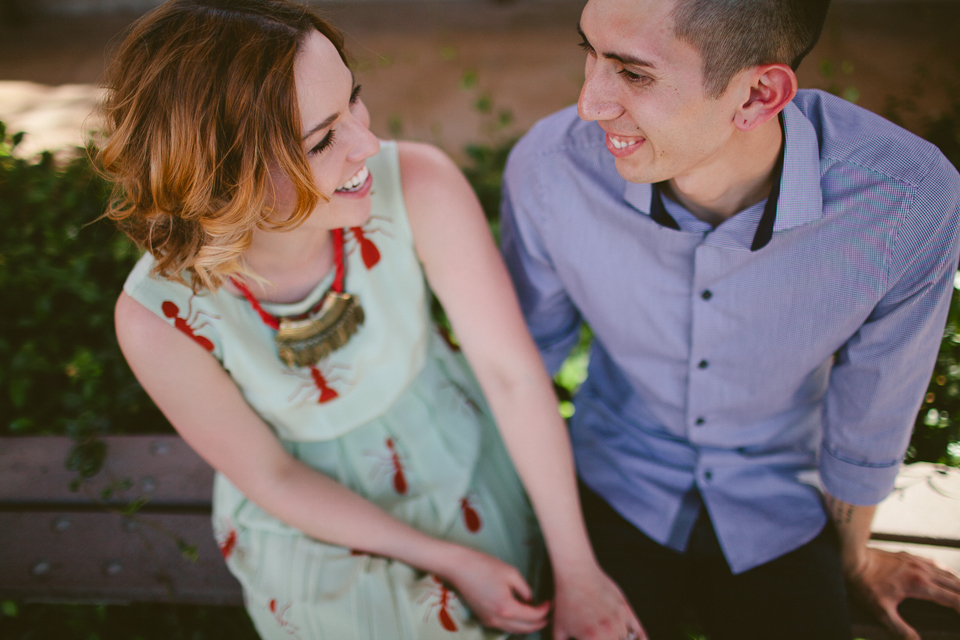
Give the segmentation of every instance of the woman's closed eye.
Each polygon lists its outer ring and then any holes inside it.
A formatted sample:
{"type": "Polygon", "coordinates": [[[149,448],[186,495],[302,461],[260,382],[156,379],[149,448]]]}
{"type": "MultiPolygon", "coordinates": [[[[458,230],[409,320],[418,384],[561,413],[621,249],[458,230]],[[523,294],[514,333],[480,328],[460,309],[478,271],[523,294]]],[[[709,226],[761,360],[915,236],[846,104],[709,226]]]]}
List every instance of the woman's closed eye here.
{"type": "Polygon", "coordinates": [[[313,157],[321,153],[332,145],[335,139],[335,130],[331,128],[329,132],[312,148],[308,151],[307,156],[309,157],[313,157]]]}
{"type": "MultiPolygon", "coordinates": [[[[313,157],[320,154],[334,143],[335,139],[335,130],[331,128],[331,130],[312,148],[307,153],[307,157],[313,157]]],[[[350,106],[354,105],[359,101],[361,90],[361,85],[357,84],[353,89],[350,96],[349,101],[350,106]]]]}

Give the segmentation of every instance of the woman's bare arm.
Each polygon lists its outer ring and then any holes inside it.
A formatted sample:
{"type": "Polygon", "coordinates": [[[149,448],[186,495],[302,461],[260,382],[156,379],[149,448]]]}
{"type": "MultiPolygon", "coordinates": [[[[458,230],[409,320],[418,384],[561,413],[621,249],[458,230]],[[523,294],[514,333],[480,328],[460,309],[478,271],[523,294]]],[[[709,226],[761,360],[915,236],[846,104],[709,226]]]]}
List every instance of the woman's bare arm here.
{"type": "Polygon", "coordinates": [[[430,146],[401,142],[400,157],[404,193],[417,251],[431,287],[445,308],[455,332],[489,402],[509,452],[532,501],[548,546],[557,586],[554,637],[624,638],[628,629],[641,630],[634,615],[618,588],[600,571],[591,549],[581,513],[567,428],[559,414],[551,383],[522,317],[517,298],[474,193],[460,172],[446,156],[430,146]]]}

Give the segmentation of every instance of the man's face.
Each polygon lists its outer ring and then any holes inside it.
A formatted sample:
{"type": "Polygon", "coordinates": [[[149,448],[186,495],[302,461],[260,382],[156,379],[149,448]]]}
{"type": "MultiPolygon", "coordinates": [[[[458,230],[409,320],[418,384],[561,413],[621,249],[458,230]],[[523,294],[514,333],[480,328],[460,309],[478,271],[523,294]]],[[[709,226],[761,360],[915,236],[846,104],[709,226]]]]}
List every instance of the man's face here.
{"type": "Polygon", "coordinates": [[[723,162],[723,148],[736,130],[733,124],[736,108],[746,100],[734,82],[720,98],[709,97],[704,91],[701,54],[691,45],[674,37],[672,11],[675,0],[589,0],[581,16],[581,29],[588,45],[584,84],[578,102],[579,116],[585,120],[596,120],[606,132],[607,149],[615,156],[617,170],[628,182],[651,183],[703,173],[723,162]]]}

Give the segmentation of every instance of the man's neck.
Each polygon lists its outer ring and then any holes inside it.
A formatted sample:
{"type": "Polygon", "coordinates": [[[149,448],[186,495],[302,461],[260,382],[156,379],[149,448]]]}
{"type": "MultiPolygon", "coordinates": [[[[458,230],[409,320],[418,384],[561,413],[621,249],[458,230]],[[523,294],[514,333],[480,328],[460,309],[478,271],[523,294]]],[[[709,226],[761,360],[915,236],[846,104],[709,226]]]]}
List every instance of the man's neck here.
{"type": "Polygon", "coordinates": [[[670,180],[666,184],[665,194],[680,204],[698,218],[716,227],[737,213],[765,199],[769,194],[775,178],[774,174],[783,143],[783,135],[779,118],[774,118],[753,131],[737,134],[718,157],[708,166],[670,180]]]}

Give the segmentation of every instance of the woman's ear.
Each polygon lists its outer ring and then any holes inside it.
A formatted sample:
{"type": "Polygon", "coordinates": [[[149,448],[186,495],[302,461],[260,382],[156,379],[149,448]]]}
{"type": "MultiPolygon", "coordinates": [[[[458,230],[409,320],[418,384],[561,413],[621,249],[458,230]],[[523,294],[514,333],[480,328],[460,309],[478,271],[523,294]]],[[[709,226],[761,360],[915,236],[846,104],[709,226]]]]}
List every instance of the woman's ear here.
{"type": "Polygon", "coordinates": [[[797,78],[793,70],[787,64],[777,63],[754,67],[743,72],[747,76],[743,79],[749,82],[749,98],[738,107],[734,119],[734,125],[740,130],[746,132],[754,129],[770,120],[782,111],[795,96],[798,88],[797,78]]]}

